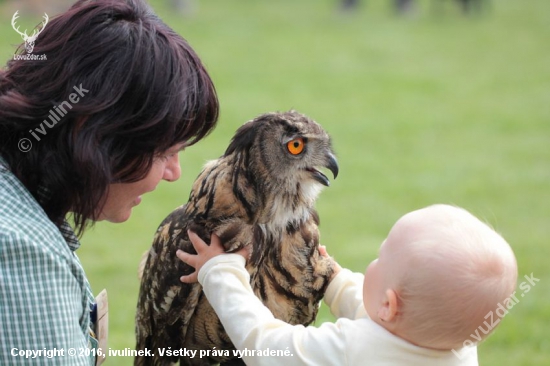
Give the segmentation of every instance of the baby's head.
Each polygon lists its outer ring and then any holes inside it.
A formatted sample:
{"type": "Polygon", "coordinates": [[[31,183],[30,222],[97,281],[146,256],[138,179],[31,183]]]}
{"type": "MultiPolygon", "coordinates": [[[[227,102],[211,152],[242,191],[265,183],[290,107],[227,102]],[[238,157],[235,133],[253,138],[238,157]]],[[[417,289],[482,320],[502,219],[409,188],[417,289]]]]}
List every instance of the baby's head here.
{"type": "MultiPolygon", "coordinates": [[[[380,249],[379,258],[370,264],[365,274],[364,297],[365,308],[372,319],[393,333],[419,346],[437,349],[459,349],[475,330],[486,321],[485,317],[514,292],[517,279],[517,266],[514,254],[506,241],[487,225],[463,209],[446,205],[435,205],[406,214],[396,222],[380,249]]],[[[478,332],[480,336],[487,337],[483,332],[478,332]]]]}

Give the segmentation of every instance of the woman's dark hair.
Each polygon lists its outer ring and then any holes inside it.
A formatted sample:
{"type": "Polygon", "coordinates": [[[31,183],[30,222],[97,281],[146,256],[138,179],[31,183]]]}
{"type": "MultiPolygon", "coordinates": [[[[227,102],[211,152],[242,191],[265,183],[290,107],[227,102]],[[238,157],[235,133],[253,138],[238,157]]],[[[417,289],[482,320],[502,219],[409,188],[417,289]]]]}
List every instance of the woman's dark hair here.
{"type": "MultiPolygon", "coordinates": [[[[48,60],[10,60],[5,70],[0,70],[0,153],[14,173],[38,200],[38,189],[48,189],[48,199],[40,203],[53,222],[59,226],[69,212],[73,213],[78,235],[97,217],[110,183],[136,182],[146,176],[156,156],[176,144],[185,142],[188,147],[206,136],[214,127],[218,118],[219,106],[214,86],[199,58],[185,40],[162,22],[142,0],[81,0],[66,12],[50,20],[37,39],[33,52],[36,57],[46,56],[48,60]]],[[[26,53],[21,44],[17,53],[26,53]]]]}

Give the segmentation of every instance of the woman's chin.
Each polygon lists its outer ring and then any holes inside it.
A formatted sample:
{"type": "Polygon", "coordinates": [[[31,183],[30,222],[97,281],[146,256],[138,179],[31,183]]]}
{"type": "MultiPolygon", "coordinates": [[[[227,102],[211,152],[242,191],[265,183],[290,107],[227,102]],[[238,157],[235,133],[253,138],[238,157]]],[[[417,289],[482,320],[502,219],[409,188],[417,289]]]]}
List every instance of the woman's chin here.
{"type": "Polygon", "coordinates": [[[102,213],[97,221],[107,221],[113,223],[122,223],[126,221],[130,218],[132,212],[132,208],[129,208],[125,210],[120,210],[115,212],[107,213],[102,213]]]}

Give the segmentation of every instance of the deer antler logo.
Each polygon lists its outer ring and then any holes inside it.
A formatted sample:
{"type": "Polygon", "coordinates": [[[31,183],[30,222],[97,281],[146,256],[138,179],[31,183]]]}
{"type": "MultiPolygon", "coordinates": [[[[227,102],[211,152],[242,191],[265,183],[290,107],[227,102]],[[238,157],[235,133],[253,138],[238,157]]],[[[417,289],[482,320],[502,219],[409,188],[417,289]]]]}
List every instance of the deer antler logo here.
{"type": "Polygon", "coordinates": [[[25,48],[28,54],[32,53],[36,39],[38,36],[44,29],[49,20],[49,16],[45,13],[43,17],[44,19],[43,24],[40,30],[34,30],[32,35],[30,36],[27,35],[27,29],[23,32],[19,31],[19,27],[16,27],[16,21],[19,16],[17,10],[12,19],[11,23],[13,28],[16,32],[20,34],[25,43],[25,48]]]}

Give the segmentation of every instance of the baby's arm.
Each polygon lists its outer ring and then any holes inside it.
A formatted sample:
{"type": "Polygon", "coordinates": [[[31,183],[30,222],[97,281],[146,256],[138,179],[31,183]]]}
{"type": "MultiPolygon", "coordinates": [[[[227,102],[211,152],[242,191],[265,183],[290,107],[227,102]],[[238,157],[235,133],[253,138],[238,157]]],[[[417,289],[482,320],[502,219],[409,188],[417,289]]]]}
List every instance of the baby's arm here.
{"type": "Polygon", "coordinates": [[[366,316],[366,312],[363,303],[363,289],[364,275],[357,273],[353,273],[347,269],[343,269],[333,258],[329,256],[324,246],[320,246],[320,252],[322,256],[329,258],[333,261],[334,274],[328,287],[324,299],[326,304],[330,307],[332,314],[338,318],[345,317],[343,318],[355,319],[366,316]]]}
{"type": "Polygon", "coordinates": [[[358,273],[354,273],[347,269],[343,269],[330,283],[325,294],[324,301],[330,308],[333,315],[338,318],[344,317],[350,319],[356,319],[367,316],[364,306],[362,293],[363,283],[363,275],[358,273]]]}
{"type": "Polygon", "coordinates": [[[293,326],[275,318],[272,314],[253,293],[249,283],[249,275],[244,266],[247,253],[242,251],[237,254],[224,254],[218,238],[212,235],[211,246],[207,245],[194,234],[190,233],[190,238],[198,254],[194,256],[178,250],[177,257],[197,269],[192,275],[182,277],[183,282],[193,282],[197,277],[210,303],[218,315],[227,333],[238,350],[246,351],[243,358],[247,365],[304,365],[308,364],[323,365],[342,364],[345,357],[344,337],[338,323],[325,323],[319,328],[299,326],[293,326]],[[271,352],[269,356],[250,353],[258,351],[271,352]]]}

